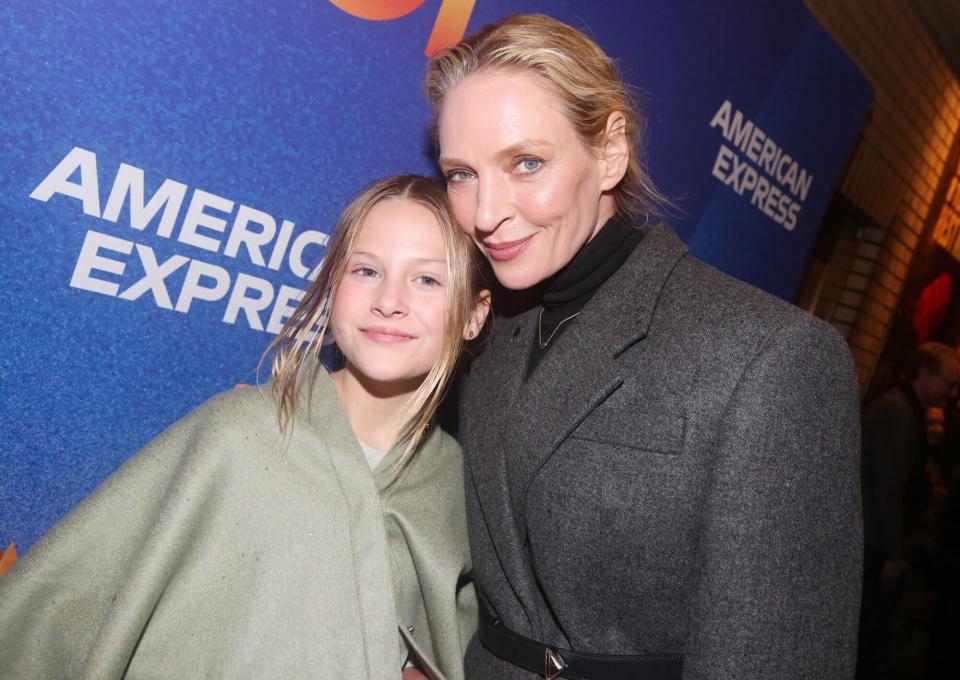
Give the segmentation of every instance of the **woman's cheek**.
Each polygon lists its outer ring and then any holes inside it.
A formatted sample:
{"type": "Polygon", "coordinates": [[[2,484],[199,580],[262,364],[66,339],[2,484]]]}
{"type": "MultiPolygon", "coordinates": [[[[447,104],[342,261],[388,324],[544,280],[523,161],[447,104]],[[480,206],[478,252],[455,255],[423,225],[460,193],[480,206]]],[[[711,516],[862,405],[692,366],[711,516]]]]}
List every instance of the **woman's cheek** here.
{"type": "Polygon", "coordinates": [[[474,231],[475,198],[473,194],[465,188],[448,189],[447,195],[454,217],[457,221],[461,229],[469,235],[473,235],[474,231]]]}
{"type": "Polygon", "coordinates": [[[530,185],[523,193],[520,201],[527,219],[532,222],[542,225],[548,225],[561,219],[566,213],[570,204],[571,194],[575,189],[570,182],[566,182],[561,179],[553,177],[546,181],[530,185]]]}

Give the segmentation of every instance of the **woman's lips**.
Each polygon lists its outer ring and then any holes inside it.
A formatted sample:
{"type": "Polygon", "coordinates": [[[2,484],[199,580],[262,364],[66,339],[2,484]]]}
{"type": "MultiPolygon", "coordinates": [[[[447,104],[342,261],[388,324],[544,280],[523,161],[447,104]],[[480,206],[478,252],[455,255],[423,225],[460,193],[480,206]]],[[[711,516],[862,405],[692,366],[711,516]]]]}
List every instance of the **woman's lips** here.
{"type": "Polygon", "coordinates": [[[399,343],[411,340],[414,337],[393,329],[378,327],[360,328],[364,336],[376,342],[385,343],[399,343]]]}
{"type": "Polygon", "coordinates": [[[532,235],[519,240],[503,243],[492,243],[482,242],[490,259],[499,262],[509,261],[515,258],[525,251],[532,239],[536,235],[532,235]]]}

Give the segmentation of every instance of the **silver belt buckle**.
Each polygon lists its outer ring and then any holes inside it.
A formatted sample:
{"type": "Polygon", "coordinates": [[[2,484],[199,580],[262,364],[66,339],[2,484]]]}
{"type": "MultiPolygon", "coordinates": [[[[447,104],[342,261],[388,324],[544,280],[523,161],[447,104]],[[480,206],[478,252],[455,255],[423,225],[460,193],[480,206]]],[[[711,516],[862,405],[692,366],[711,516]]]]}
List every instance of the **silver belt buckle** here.
{"type": "Polygon", "coordinates": [[[562,676],[567,667],[566,663],[558,653],[549,647],[545,647],[544,660],[544,674],[545,680],[553,680],[562,676]]]}

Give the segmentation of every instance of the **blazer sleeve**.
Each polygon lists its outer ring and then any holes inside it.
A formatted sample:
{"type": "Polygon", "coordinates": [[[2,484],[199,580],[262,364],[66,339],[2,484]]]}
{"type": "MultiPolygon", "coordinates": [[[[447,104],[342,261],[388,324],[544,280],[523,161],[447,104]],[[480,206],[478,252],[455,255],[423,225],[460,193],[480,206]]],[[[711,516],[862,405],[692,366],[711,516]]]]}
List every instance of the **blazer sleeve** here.
{"type": "Polygon", "coordinates": [[[838,333],[813,317],[797,316],[794,322],[768,335],[740,377],[722,415],[704,515],[698,560],[699,579],[692,610],[690,643],[685,660],[685,678],[740,679],[853,678],[862,568],[862,523],[860,506],[858,388],[848,349],[838,333]]]}

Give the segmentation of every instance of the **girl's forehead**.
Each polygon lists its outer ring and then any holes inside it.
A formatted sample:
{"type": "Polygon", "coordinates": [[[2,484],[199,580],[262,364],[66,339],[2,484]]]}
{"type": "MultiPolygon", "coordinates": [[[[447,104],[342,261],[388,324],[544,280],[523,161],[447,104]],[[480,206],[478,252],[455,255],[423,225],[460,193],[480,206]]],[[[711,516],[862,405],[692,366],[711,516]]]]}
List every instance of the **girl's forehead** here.
{"type": "Polygon", "coordinates": [[[361,232],[371,224],[375,224],[384,221],[391,221],[398,224],[421,223],[438,226],[437,219],[431,210],[421,203],[408,197],[392,197],[379,201],[370,207],[360,226],[361,232]]]}
{"type": "Polygon", "coordinates": [[[378,203],[371,208],[360,224],[354,242],[353,253],[375,254],[382,257],[446,261],[446,253],[440,222],[430,209],[415,201],[403,198],[391,198],[378,203]]]}

